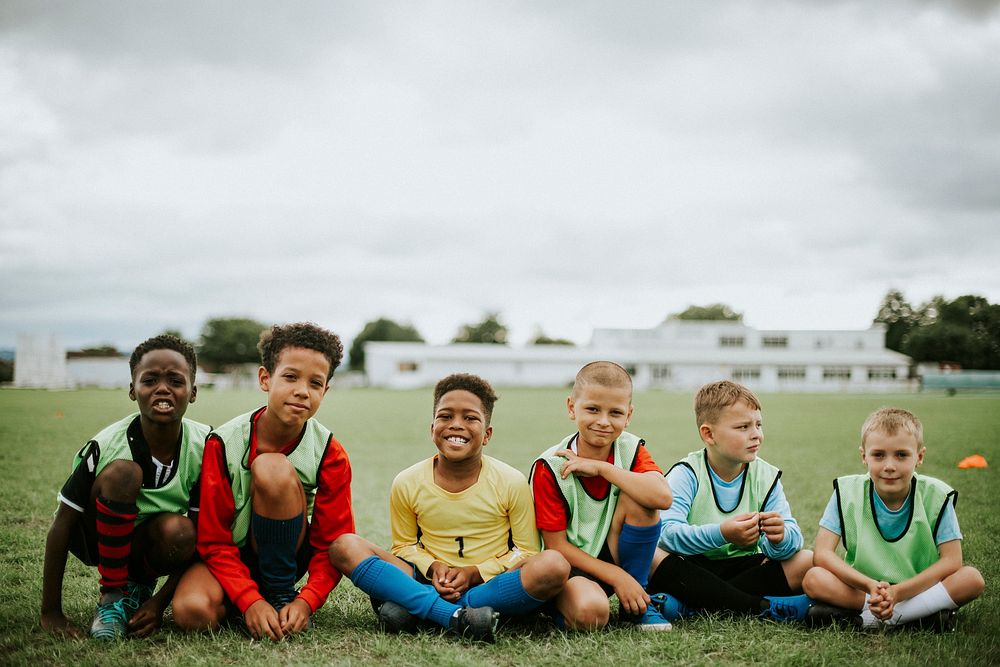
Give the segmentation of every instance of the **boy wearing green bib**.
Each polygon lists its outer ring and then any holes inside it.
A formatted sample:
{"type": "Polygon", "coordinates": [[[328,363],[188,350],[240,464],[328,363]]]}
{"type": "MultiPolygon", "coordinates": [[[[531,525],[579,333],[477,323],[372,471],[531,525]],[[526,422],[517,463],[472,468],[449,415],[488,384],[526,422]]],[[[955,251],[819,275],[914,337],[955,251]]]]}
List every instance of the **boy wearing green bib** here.
{"type": "Polygon", "coordinates": [[[726,380],[704,385],[695,397],[696,419],[705,448],[691,453],[671,468],[666,477],[674,493],[674,504],[661,514],[663,525],[649,586],[666,619],[676,619],[700,610],[760,616],[777,621],[804,620],[813,601],[801,593],[801,579],[812,563],[812,552],[802,549],[803,537],[786,500],[780,480],[781,470],[757,457],[763,441],[761,403],[747,387],[726,380]]]}
{"type": "Polygon", "coordinates": [[[212,431],[205,442],[197,548],[201,561],[189,568],[178,585],[173,605],[174,622],[184,630],[216,629],[230,612],[240,613],[251,637],[277,640],[307,630],[311,615],[322,605],[340,578],[326,555],[331,542],[344,533],[355,532],[350,495],[351,467],[345,450],[327,428],[314,419],[342,357],[343,347],[337,335],[308,322],[273,327],[263,332],[258,346],[262,363],[258,371],[259,386],[267,395],[267,405],[233,419],[212,431]],[[298,591],[294,585],[308,570],[308,582],[298,591]]]}
{"type": "Polygon", "coordinates": [[[608,597],[614,593],[619,599],[621,620],[643,630],[668,630],[672,628],[652,603],[645,589],[659,530],[659,510],[670,507],[671,492],[662,473],[645,448],[644,441],[624,431],[632,416],[632,383],[628,372],[616,363],[601,361],[587,364],[578,373],[566,407],[578,430],[541,454],[532,466],[531,477],[537,524],[546,548],[559,551],[571,565],[570,579],[555,600],[557,623],[562,622],[569,628],[591,630],[606,626],[610,617],[608,597]]]}
{"type": "Polygon", "coordinates": [[[834,492],[821,521],[815,547],[815,566],[808,572],[802,585],[811,597],[860,616],[864,628],[899,625],[943,612],[941,619],[946,628],[955,609],[977,598],[985,588],[982,576],[974,567],[962,565],[961,534],[955,512],[957,492],[940,480],[915,473],[925,454],[922,424],[911,412],[896,408],[883,408],[870,415],[862,427],[861,457],[869,473],[842,477],[834,481],[834,492]],[[843,560],[834,551],[842,539],[846,553],[843,560]]]}
{"type": "Polygon", "coordinates": [[[106,639],[148,635],[160,625],[164,609],[170,602],[181,573],[195,553],[195,525],[187,515],[198,510],[193,494],[200,473],[203,446],[210,427],[183,418],[189,404],[195,401],[196,355],[191,345],[173,336],[163,335],[148,339],[135,348],[129,360],[131,375],[129,398],[137,403],[138,411],[100,431],[75,457],[73,471],[58,494],[59,504],[45,545],[41,621],[44,630],[69,637],[83,637],[84,633],[67,619],[62,610],[61,594],[67,554],[71,552],[85,564],[98,566],[101,594],[89,633],[95,638],[106,639]],[[153,596],[158,576],[168,575],[167,583],[153,596]]]}

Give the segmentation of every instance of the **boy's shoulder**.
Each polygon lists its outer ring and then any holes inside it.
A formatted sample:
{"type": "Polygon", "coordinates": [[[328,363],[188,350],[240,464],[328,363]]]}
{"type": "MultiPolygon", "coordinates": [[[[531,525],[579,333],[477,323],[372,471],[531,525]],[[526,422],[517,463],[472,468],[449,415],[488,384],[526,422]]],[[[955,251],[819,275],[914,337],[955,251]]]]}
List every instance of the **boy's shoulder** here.
{"type": "Polygon", "coordinates": [[[435,457],[432,456],[415,463],[400,471],[395,477],[392,483],[392,487],[426,482],[429,478],[433,482],[433,462],[435,457]]]}
{"type": "Polygon", "coordinates": [[[484,466],[484,472],[488,475],[505,483],[523,484],[527,482],[526,476],[518,469],[503,461],[484,454],[482,458],[484,466]]]}
{"type": "Polygon", "coordinates": [[[104,427],[89,440],[94,441],[99,443],[104,442],[109,438],[121,433],[126,432],[128,428],[135,419],[139,417],[139,412],[133,412],[128,415],[104,427]]]}

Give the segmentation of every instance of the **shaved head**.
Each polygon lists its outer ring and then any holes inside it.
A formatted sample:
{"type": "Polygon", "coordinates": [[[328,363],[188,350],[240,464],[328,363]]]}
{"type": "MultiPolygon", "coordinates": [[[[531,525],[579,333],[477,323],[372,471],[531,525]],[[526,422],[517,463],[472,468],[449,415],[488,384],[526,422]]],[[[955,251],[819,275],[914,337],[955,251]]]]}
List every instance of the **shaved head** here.
{"type": "Polygon", "coordinates": [[[626,389],[631,396],[633,386],[631,376],[623,367],[616,363],[609,361],[596,361],[587,364],[579,370],[575,378],[573,389],[574,397],[583,386],[594,384],[609,388],[620,389],[626,389]]]}

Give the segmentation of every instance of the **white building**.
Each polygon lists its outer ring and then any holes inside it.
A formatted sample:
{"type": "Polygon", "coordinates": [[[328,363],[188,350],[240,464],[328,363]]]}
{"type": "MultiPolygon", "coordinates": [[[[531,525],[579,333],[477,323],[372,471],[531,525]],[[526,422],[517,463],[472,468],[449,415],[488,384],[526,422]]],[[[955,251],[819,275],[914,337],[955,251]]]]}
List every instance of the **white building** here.
{"type": "Polygon", "coordinates": [[[14,386],[24,388],[66,389],[73,385],[67,371],[65,346],[57,335],[49,334],[39,334],[19,333],[17,337],[14,372],[14,386]]]}
{"type": "Polygon", "coordinates": [[[638,389],[654,388],[688,390],[719,379],[731,379],[761,391],[859,392],[908,391],[916,387],[909,379],[910,357],[885,348],[885,327],[877,324],[866,330],[846,331],[759,331],[740,322],[668,320],[653,329],[596,329],[588,346],[578,347],[545,345],[522,347],[482,344],[455,344],[436,346],[419,343],[368,342],[365,347],[367,373],[371,386],[402,388],[429,386],[453,371],[475,373],[500,386],[569,386],[580,367],[590,361],[605,359],[619,363],[629,370],[638,389]]]}

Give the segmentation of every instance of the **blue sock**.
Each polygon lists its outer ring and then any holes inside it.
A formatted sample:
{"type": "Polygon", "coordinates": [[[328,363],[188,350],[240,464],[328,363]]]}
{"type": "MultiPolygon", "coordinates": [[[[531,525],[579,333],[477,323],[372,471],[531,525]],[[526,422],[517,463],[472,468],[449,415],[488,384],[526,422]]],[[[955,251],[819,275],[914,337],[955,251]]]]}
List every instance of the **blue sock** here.
{"type": "Polygon", "coordinates": [[[488,606],[501,613],[514,615],[527,613],[541,606],[546,601],[535,598],[526,592],[521,581],[520,569],[498,575],[489,581],[475,587],[466,592],[458,602],[468,607],[479,607],[488,606]]]}
{"type": "Polygon", "coordinates": [[[652,561],[660,532],[660,523],[649,526],[636,526],[625,523],[622,528],[618,543],[620,566],[629,574],[644,588],[647,584],[652,561]]]}
{"type": "Polygon", "coordinates": [[[375,599],[390,600],[399,604],[412,614],[422,619],[427,619],[447,628],[451,618],[461,607],[442,599],[432,585],[419,583],[401,570],[373,555],[359,563],[349,577],[355,586],[375,599]]]}
{"type": "Polygon", "coordinates": [[[288,519],[274,519],[261,516],[254,512],[251,517],[251,527],[256,543],[261,582],[265,596],[270,592],[288,593],[293,591],[297,578],[297,561],[296,556],[297,544],[304,520],[304,514],[288,519]]]}

